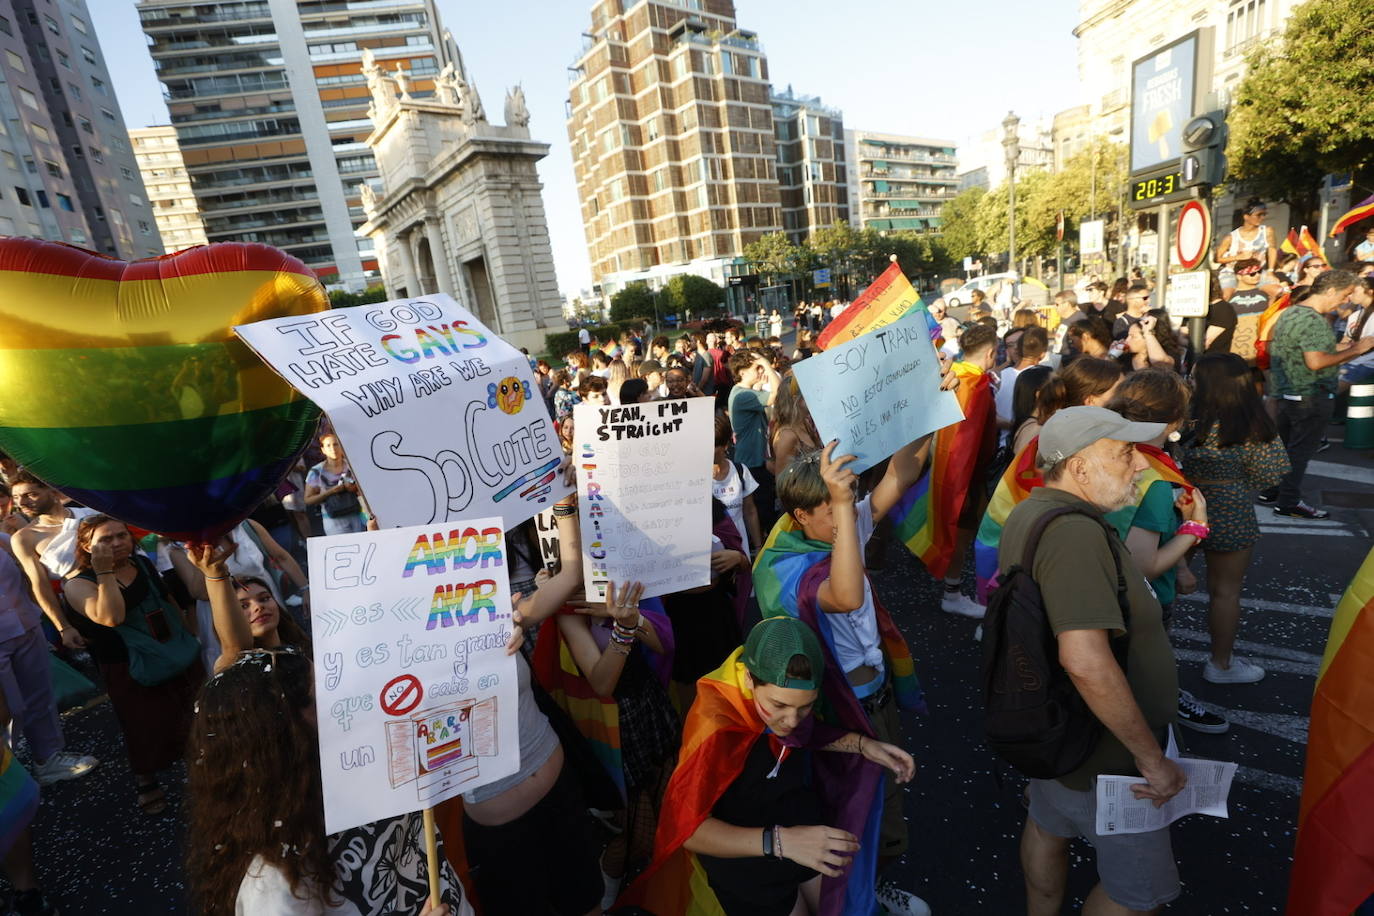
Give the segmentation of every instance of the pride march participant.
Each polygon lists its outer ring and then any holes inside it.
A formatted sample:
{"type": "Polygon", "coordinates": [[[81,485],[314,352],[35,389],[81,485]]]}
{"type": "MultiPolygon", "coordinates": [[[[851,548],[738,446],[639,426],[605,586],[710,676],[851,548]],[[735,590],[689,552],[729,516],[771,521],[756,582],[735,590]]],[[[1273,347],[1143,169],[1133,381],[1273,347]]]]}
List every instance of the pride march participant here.
{"type": "MultiPolygon", "coordinates": [[[[36,881],[30,825],[39,807],[38,786],[14,755],[6,742],[0,739],[0,870],[16,892],[12,900],[13,912],[19,916],[56,916],[58,910],[46,897],[36,881]]],[[[0,718],[7,717],[8,713],[0,696],[0,718]]],[[[1,897],[0,904],[6,903],[1,897]]]]}
{"type": "Polygon", "coordinates": [[[669,786],[659,824],[654,865],[621,899],[661,913],[710,912],[713,905],[729,916],[841,916],[875,916],[880,908],[874,892],[880,765],[904,783],[914,776],[914,760],[898,747],[876,740],[866,717],[809,625],[784,615],[763,620],[719,668],[701,679],[684,727],[683,747],[669,786]],[[835,717],[823,723],[812,712],[823,695],[835,717]]]}
{"type": "Polygon", "coordinates": [[[337,436],[327,432],[319,441],[325,460],[313,466],[307,474],[305,500],[307,505],[321,505],[325,535],[357,532],[365,529],[366,521],[359,495],[359,489],[337,436]]]}

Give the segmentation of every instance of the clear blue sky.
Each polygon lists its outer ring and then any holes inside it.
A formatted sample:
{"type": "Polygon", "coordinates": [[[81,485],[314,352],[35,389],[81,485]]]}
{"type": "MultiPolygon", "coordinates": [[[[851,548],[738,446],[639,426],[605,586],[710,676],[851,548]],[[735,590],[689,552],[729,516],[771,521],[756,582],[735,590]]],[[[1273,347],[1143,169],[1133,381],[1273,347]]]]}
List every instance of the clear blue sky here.
{"type": "MultiPolygon", "coordinates": [[[[1019,0],[976,0],[964,4],[923,0],[736,0],[738,25],[758,33],[766,51],[774,85],[817,96],[844,112],[846,126],[959,141],[976,132],[997,127],[1009,109],[1027,118],[1051,114],[1080,102],[1072,28],[1077,24],[1077,3],[1070,0],[1030,3],[1019,0]]],[[[469,0],[437,0],[444,25],[453,32],[489,112],[499,117],[506,87],[522,82],[531,112],[533,135],[553,147],[540,167],[560,288],[571,295],[591,282],[564,121],[568,65],[572,63],[590,19],[591,0],[508,0],[492,3],[469,0]]],[[[87,0],[128,126],[136,128],[169,121],[133,0],[87,0]]]]}

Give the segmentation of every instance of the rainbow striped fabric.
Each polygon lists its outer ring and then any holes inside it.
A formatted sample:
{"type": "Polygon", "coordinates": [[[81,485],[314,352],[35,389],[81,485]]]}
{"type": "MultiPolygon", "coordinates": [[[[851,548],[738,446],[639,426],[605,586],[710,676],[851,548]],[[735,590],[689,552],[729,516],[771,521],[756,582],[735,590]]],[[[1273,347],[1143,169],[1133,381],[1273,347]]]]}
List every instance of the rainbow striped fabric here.
{"type": "Polygon", "coordinates": [[[990,375],[969,363],[958,362],[951,368],[960,381],[956,394],[965,420],[937,431],[926,473],[903,496],[892,512],[897,536],[926,567],[932,577],[939,579],[947,574],[954,550],[959,516],[969,495],[969,488],[993,412],[993,400],[990,375]]]}
{"type": "Polygon", "coordinates": [[[329,303],[314,274],[297,259],[266,245],[221,242],[154,259],[126,263],[65,244],[7,237],[0,244],[0,449],[76,500],[138,526],[182,540],[204,539],[230,528],[271,493],[314,433],[320,411],[263,363],[232,334],[231,325],[327,310],[329,303]]]}
{"type": "Polygon", "coordinates": [[[1343,233],[1351,226],[1363,220],[1374,216],[1374,195],[1370,195],[1339,218],[1330,231],[1330,237],[1334,238],[1343,233]]]}
{"type": "Polygon", "coordinates": [[[7,743],[0,739],[0,859],[7,854],[22,831],[28,827],[37,811],[39,802],[38,785],[14,756],[7,743]]]}
{"type": "Polygon", "coordinates": [[[1374,602],[1374,550],[1370,551],[1335,610],[1312,704],[1305,774],[1287,912],[1292,916],[1346,916],[1374,894],[1374,602]]]}
{"type": "MultiPolygon", "coordinates": [[[[742,647],[697,683],[697,696],[685,720],[680,758],[666,790],[658,824],[653,865],[616,901],[621,906],[636,905],[655,913],[689,916],[724,916],[699,861],[683,845],[709,815],[717,800],[742,770],[754,743],[766,732],[756,710],[741,659],[742,647]]],[[[860,838],[861,848],[843,875],[822,880],[821,907],[822,916],[875,916],[880,911],[875,897],[876,857],[882,804],[881,769],[855,754],[825,752],[812,755],[812,774],[830,825],[840,827],[860,838]]],[[[847,687],[844,677],[828,656],[822,691],[833,725],[820,722],[814,714],[784,740],[768,734],[772,754],[781,755],[783,747],[819,748],[853,730],[872,737],[867,717],[847,687]]]]}
{"type": "Polygon", "coordinates": [[[897,321],[914,307],[925,308],[919,296],[895,260],[875,281],[818,336],[816,343],[819,348],[826,349],[832,345],[848,341],[866,333],[897,321]]]}

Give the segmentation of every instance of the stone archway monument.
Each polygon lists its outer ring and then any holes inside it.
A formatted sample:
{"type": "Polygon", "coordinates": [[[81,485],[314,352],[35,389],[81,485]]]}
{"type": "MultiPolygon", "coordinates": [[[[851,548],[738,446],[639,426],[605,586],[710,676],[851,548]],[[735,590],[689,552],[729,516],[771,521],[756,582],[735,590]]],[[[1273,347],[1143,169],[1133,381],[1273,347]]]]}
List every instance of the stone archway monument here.
{"type": "Polygon", "coordinates": [[[374,240],[388,295],[392,298],[446,292],[512,344],[540,352],[547,332],[565,327],[536,163],[547,155],[550,145],[532,140],[523,92],[518,85],[506,95],[504,125],[491,124],[475,87],[451,63],[436,77],[432,96],[416,97],[415,81],[398,68],[388,71],[366,51],[362,65],[373,98],[369,114],[375,126],[367,141],[377,161],[380,177],[362,185],[361,195],[367,221],[357,232],[374,240]]]}

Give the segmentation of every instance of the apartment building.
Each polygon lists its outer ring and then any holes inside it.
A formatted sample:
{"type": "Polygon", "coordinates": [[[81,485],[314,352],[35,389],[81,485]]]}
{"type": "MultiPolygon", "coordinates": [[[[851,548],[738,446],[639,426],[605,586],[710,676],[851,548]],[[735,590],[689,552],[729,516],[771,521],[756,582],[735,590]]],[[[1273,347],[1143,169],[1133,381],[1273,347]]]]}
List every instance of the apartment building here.
{"type": "Polygon", "coordinates": [[[816,228],[849,221],[850,215],[844,128],[842,111],[824,105],[819,98],[796,95],[790,86],[785,91],[772,95],[777,172],[783,228],[794,243],[800,243],[816,228]]]}
{"type": "Polygon", "coordinates": [[[956,145],[954,141],[914,137],[863,130],[845,130],[851,225],[861,229],[935,231],[939,229],[942,205],[956,195],[958,187],[956,145]]]}
{"type": "Polygon", "coordinates": [[[168,125],[129,130],[129,136],[144,184],[157,229],[166,251],[173,252],[208,243],[204,227],[177,140],[175,128],[168,125]]]}
{"type": "MultiPolygon", "coordinates": [[[[996,188],[1007,180],[1006,150],[1004,145],[1005,129],[1000,123],[996,127],[976,133],[964,139],[959,145],[958,190],[965,190],[971,187],[996,188]]],[[[1050,117],[1022,117],[1018,129],[1018,156],[1016,165],[1019,175],[1031,170],[1053,168],[1055,160],[1053,135],[1054,119],[1050,117]]]]}
{"type": "Polygon", "coordinates": [[[608,294],[637,279],[658,286],[673,274],[693,272],[723,283],[726,267],[750,242],[783,228],[775,158],[775,135],[766,56],[756,35],[737,26],[733,0],[604,0],[596,4],[580,51],[571,67],[567,124],[593,277],[608,294]]]}
{"type": "Polygon", "coordinates": [[[378,274],[372,240],[354,234],[365,220],[359,186],[377,174],[375,159],[364,143],[373,126],[367,112],[371,97],[361,63],[363,50],[370,50],[381,67],[398,77],[406,93],[415,98],[433,95],[433,79],[452,56],[445,44],[434,0],[140,0],[138,8],[209,241],[254,241],[274,245],[300,258],[327,282],[358,290],[378,274]]]}
{"type": "Polygon", "coordinates": [[[84,0],[0,0],[0,76],[0,233],[65,241],[124,259],[156,256],[163,250],[126,133],[105,60],[84,0]]]}

